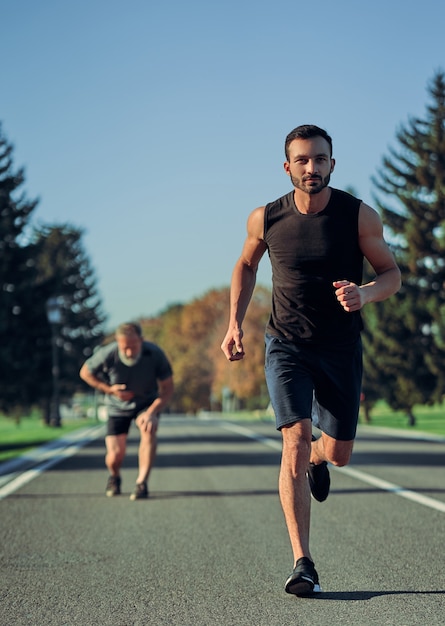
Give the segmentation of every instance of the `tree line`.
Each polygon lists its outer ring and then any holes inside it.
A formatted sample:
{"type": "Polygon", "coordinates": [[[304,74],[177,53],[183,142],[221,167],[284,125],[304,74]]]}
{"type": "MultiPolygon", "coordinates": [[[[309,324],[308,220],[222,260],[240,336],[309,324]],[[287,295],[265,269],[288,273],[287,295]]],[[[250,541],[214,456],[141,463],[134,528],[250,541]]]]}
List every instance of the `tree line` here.
{"type": "Polygon", "coordinates": [[[97,289],[95,276],[82,242],[83,230],[68,224],[31,226],[31,218],[39,200],[28,200],[22,189],[25,181],[24,169],[15,169],[13,161],[13,147],[6,138],[0,125],[0,253],[1,258],[0,285],[0,412],[18,418],[32,407],[40,407],[45,422],[50,423],[50,406],[54,391],[55,377],[53,357],[55,349],[64,356],[59,361],[57,379],[60,384],[60,398],[70,398],[78,387],[78,373],[81,362],[90,354],[95,343],[102,339],[105,318],[97,289]],[[48,305],[51,301],[57,303],[60,319],[57,328],[52,327],[48,315],[48,305]]]}
{"type": "MultiPolygon", "coordinates": [[[[363,404],[368,420],[376,400],[383,399],[394,409],[406,411],[410,424],[415,424],[414,405],[443,403],[445,384],[445,73],[438,70],[427,87],[429,100],[424,118],[412,118],[396,132],[397,147],[390,149],[372,182],[375,188],[374,202],[382,217],[386,237],[393,249],[402,273],[403,286],[399,293],[384,302],[367,305],[363,311],[364,373],[363,404]]],[[[58,330],[58,349],[61,353],[60,394],[67,399],[83,387],[78,377],[79,368],[94,347],[112,339],[112,335],[104,336],[104,317],[93,270],[82,243],[83,230],[67,224],[29,228],[29,219],[39,201],[28,201],[20,190],[24,183],[24,172],[13,167],[11,146],[0,131],[0,249],[3,259],[0,275],[2,285],[0,315],[0,411],[12,414],[27,407],[39,405],[47,419],[54,380],[51,374],[51,328],[46,312],[48,300],[55,296],[61,308],[62,318],[58,330]]],[[[229,288],[213,289],[189,303],[172,305],[155,317],[139,319],[146,337],[163,347],[173,363],[176,389],[171,410],[191,413],[224,408],[266,409],[269,401],[264,379],[264,329],[269,315],[271,295],[269,288],[257,286],[244,323],[246,359],[238,364],[228,363],[219,348],[228,322],[229,288]]],[[[373,279],[367,266],[365,279],[373,279]]]]}

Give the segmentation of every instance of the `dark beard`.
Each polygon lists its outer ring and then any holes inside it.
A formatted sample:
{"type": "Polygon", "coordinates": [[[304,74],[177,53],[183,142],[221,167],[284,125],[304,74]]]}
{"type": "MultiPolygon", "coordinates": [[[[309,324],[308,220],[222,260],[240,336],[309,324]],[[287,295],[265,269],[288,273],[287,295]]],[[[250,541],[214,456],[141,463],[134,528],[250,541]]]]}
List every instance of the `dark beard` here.
{"type": "Polygon", "coordinates": [[[320,193],[323,189],[327,187],[330,181],[330,173],[323,179],[320,177],[314,177],[311,179],[306,178],[306,180],[311,180],[312,184],[307,186],[304,180],[296,178],[290,174],[291,181],[294,187],[310,195],[314,195],[320,193]],[[315,184],[315,180],[317,181],[315,184]]]}

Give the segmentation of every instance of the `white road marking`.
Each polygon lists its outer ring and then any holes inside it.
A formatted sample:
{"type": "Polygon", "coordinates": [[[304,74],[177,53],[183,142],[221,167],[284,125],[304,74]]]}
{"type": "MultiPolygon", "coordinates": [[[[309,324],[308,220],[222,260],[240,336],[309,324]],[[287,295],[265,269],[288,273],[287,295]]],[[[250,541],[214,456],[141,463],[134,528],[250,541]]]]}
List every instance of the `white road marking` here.
{"type": "Polygon", "coordinates": [[[63,439],[54,441],[47,445],[33,451],[26,458],[31,461],[35,461],[37,465],[31,469],[21,472],[17,470],[17,463],[14,471],[1,477],[3,484],[6,480],[9,481],[0,488],[0,501],[23,486],[54,465],[67,458],[74,455],[77,451],[89,442],[97,437],[102,428],[101,426],[89,429],[86,435],[84,430],[75,432],[63,439]]]}
{"type": "MultiPolygon", "coordinates": [[[[380,489],[394,494],[430,508],[445,513],[445,502],[440,501],[423,495],[390,482],[376,477],[362,471],[354,469],[353,467],[338,467],[330,466],[330,468],[348,475],[358,480],[376,487],[380,489]]],[[[233,423],[226,422],[220,424],[224,429],[233,431],[262,443],[270,447],[281,451],[282,448],[281,441],[262,436],[247,428],[233,423]]]]}
{"type": "MultiPolygon", "coordinates": [[[[7,484],[0,488],[0,500],[8,496],[43,472],[65,459],[73,455],[90,440],[96,437],[96,429],[92,429],[92,435],[62,449],[44,449],[40,457],[50,457],[38,466],[17,475],[10,480],[7,484]]],[[[331,467],[336,471],[342,472],[360,481],[430,508],[445,513],[445,503],[423,495],[390,482],[376,477],[352,467],[331,467]]],[[[281,441],[263,436],[243,426],[228,422],[220,422],[220,426],[225,429],[262,443],[278,451],[282,449],[281,441]]]]}
{"type": "Polygon", "coordinates": [[[423,495],[390,482],[376,477],[351,467],[334,467],[335,470],[346,474],[361,481],[386,491],[436,510],[445,513],[445,503],[423,495]]]}

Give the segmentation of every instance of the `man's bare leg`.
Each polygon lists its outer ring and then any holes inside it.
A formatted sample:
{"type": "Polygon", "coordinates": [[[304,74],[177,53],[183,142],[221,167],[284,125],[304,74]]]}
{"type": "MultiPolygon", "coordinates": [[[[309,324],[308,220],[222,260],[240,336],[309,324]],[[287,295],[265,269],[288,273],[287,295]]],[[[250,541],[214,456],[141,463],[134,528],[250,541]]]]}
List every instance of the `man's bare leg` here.
{"type": "Polygon", "coordinates": [[[127,434],[121,434],[119,435],[109,435],[105,437],[106,451],[105,464],[112,476],[119,476],[121,467],[125,456],[126,450],[127,434]]]}
{"type": "Polygon", "coordinates": [[[309,462],[311,450],[311,439],[312,429],[310,419],[306,419],[281,429],[283,444],[281,466],[279,480],[279,494],[295,562],[300,558],[305,556],[312,560],[309,545],[310,523],[310,492],[306,474],[309,462]]]}
{"type": "Polygon", "coordinates": [[[122,434],[118,435],[109,435],[105,437],[106,449],[105,463],[110,473],[106,489],[106,496],[118,496],[121,492],[121,485],[120,470],[125,456],[127,436],[126,434],[122,434]]]}
{"type": "Polygon", "coordinates": [[[136,482],[139,484],[146,482],[148,480],[150,472],[155,461],[157,445],[157,436],[156,432],[147,432],[141,431],[141,436],[138,455],[139,465],[138,477],[136,482]]]}

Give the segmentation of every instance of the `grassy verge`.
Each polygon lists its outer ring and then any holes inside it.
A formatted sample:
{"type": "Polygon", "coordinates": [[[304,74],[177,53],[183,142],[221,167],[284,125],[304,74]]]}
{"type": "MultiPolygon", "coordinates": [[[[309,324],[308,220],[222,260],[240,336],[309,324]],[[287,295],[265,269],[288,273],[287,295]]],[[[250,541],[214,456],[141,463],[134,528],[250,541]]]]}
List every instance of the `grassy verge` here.
{"type": "MultiPolygon", "coordinates": [[[[408,426],[408,418],[406,414],[401,411],[393,411],[383,402],[378,402],[371,412],[371,421],[368,426],[383,427],[408,430],[410,432],[420,432],[440,435],[445,437],[445,405],[437,405],[429,407],[423,406],[414,407],[414,414],[416,418],[416,426],[408,426]]],[[[253,412],[241,412],[226,414],[221,414],[221,418],[236,420],[250,420],[254,419],[275,421],[273,417],[270,413],[258,411],[253,412]]],[[[359,424],[365,424],[364,415],[360,414],[359,424]]]]}
{"type": "Polygon", "coordinates": [[[67,433],[77,429],[97,424],[96,420],[91,418],[83,418],[63,419],[61,427],[51,427],[44,424],[39,418],[34,416],[21,418],[18,424],[11,418],[0,416],[0,462],[13,458],[35,447],[61,437],[67,433]]]}
{"type": "MultiPolygon", "coordinates": [[[[371,421],[370,426],[386,427],[400,429],[405,429],[411,432],[423,432],[445,436],[445,405],[423,406],[418,406],[414,407],[414,415],[416,419],[416,426],[409,426],[406,413],[399,411],[393,411],[383,402],[378,402],[371,412],[371,421]]],[[[360,424],[366,423],[361,415],[360,424]]]]}

